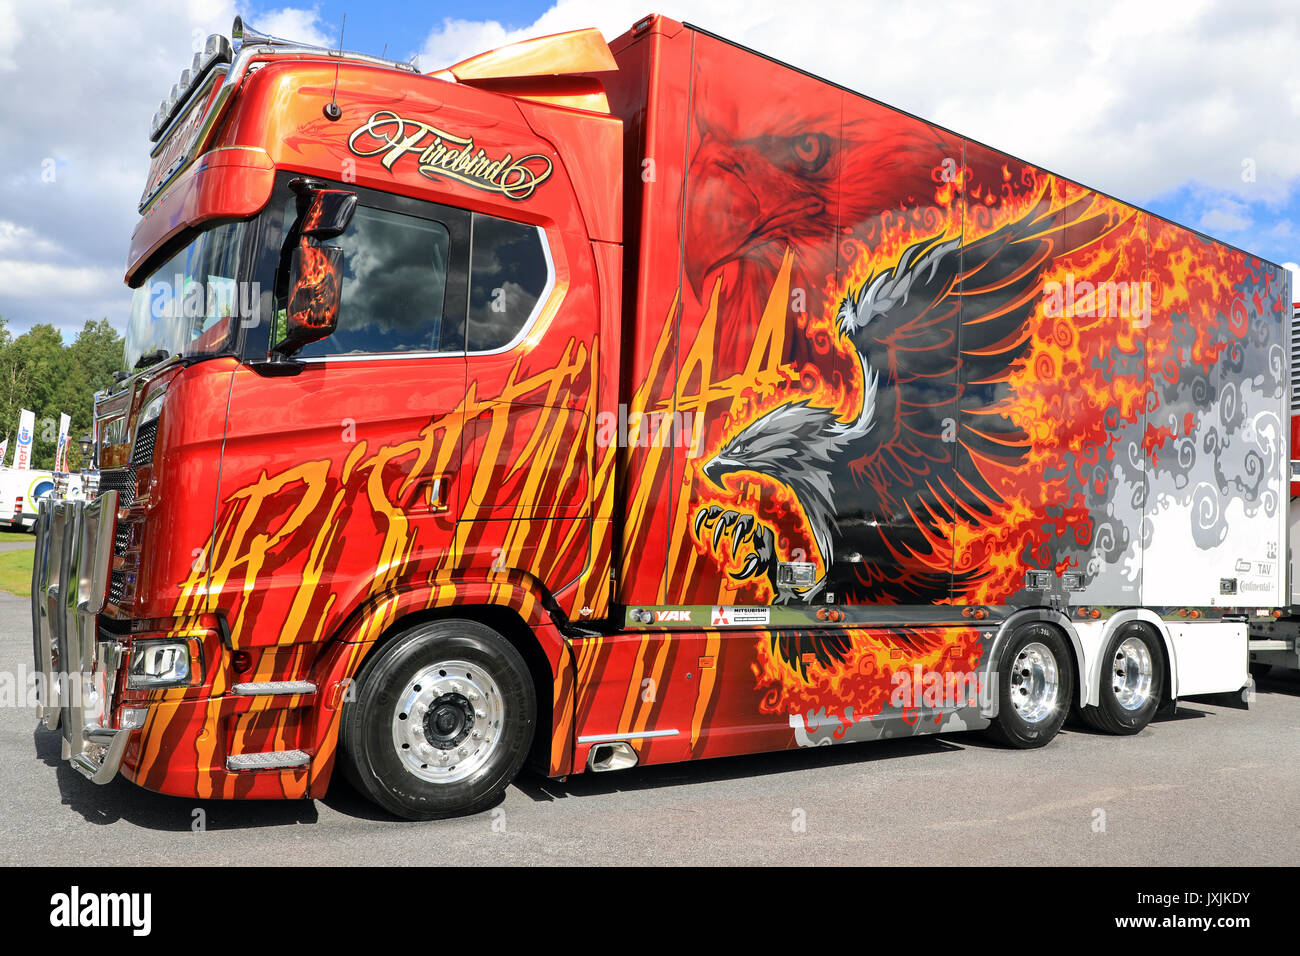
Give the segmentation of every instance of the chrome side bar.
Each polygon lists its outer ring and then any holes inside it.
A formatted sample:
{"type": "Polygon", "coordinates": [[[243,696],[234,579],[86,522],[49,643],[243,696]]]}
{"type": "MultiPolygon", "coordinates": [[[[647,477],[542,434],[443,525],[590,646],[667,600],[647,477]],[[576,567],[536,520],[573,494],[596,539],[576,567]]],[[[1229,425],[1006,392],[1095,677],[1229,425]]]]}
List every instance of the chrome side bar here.
{"type": "Polygon", "coordinates": [[[33,625],[33,650],[38,678],[37,695],[37,718],[47,730],[58,730],[59,701],[48,675],[58,672],[53,657],[53,636],[45,600],[49,580],[48,569],[51,551],[51,509],[46,501],[38,502],[38,516],[34,529],[36,542],[34,554],[31,590],[31,610],[33,625]]]}
{"type": "Polygon", "coordinates": [[[131,728],[112,728],[112,698],[123,653],[122,645],[113,640],[99,640],[97,616],[104,606],[111,564],[118,496],[115,490],[104,493],[93,502],[42,500],[37,522],[37,542],[33,573],[32,609],[36,665],[39,675],[40,718],[47,729],[62,729],[64,758],[95,783],[106,783],[117,774],[131,728]]]}

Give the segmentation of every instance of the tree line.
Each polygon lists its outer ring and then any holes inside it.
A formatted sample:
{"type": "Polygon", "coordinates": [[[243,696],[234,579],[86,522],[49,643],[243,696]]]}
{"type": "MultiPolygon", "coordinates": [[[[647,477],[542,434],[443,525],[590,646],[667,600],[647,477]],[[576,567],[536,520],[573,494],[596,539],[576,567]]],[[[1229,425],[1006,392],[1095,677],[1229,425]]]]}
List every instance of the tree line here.
{"type": "Polygon", "coordinates": [[[23,407],[35,412],[36,426],[33,444],[33,468],[53,469],[57,445],[59,415],[64,412],[70,416],[68,463],[74,472],[82,465],[78,440],[91,430],[94,393],[111,385],[113,373],[124,368],[124,340],[105,319],[86,322],[72,343],[65,345],[59,331],[52,325],[39,323],[23,334],[13,335],[6,320],[0,316],[0,440],[9,439],[4,465],[12,467],[20,412],[23,407]]]}

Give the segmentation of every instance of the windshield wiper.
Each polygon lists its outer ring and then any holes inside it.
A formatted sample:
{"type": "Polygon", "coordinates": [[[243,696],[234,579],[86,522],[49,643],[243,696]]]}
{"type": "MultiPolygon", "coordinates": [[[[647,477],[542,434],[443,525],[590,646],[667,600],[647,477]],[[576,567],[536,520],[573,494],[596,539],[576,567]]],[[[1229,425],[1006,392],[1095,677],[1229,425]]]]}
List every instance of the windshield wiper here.
{"type": "Polygon", "coordinates": [[[135,370],[146,368],[159,363],[167,359],[170,354],[167,350],[160,348],[143,355],[138,359],[134,366],[135,370]]]}

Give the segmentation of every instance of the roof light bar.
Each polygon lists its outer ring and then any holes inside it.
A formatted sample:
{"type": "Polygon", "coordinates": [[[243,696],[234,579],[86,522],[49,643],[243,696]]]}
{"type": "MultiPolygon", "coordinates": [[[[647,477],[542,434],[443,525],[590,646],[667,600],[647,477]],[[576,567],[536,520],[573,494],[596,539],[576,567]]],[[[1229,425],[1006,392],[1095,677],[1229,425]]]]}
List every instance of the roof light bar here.
{"type": "Polygon", "coordinates": [[[213,34],[207,38],[203,51],[194,54],[190,66],[181,72],[179,81],[162,101],[151,125],[150,140],[157,141],[166,129],[181,105],[188,100],[189,96],[203,81],[211,70],[218,65],[233,62],[233,50],[230,40],[219,34],[213,34]]]}

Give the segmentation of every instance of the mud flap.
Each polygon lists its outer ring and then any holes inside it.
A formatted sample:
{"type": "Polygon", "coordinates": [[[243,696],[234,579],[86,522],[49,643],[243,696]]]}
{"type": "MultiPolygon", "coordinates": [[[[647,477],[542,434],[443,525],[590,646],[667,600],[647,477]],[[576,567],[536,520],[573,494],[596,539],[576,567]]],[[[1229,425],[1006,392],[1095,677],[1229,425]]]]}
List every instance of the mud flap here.
{"type": "Polygon", "coordinates": [[[1255,699],[1256,685],[1252,676],[1248,681],[1247,685],[1238,691],[1194,696],[1180,698],[1185,701],[1192,702],[1205,703],[1217,706],[1235,709],[1248,710],[1255,699]]]}
{"type": "Polygon", "coordinates": [[[1247,709],[1254,694],[1254,684],[1249,674],[1248,625],[1246,621],[1179,621],[1166,624],[1172,645],[1171,664],[1177,697],[1181,700],[1192,698],[1227,706],[1247,709]]]}

